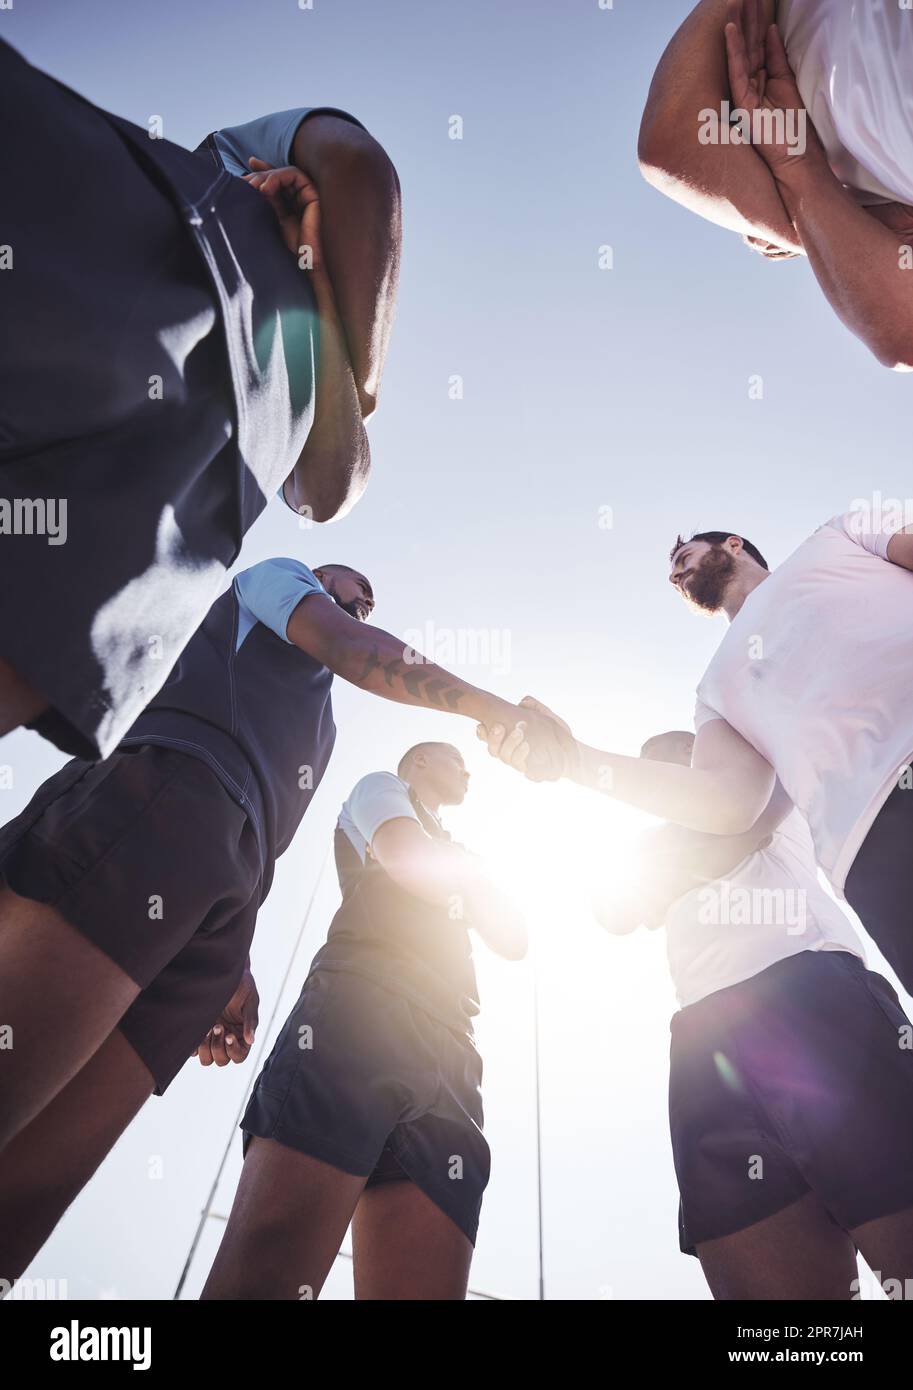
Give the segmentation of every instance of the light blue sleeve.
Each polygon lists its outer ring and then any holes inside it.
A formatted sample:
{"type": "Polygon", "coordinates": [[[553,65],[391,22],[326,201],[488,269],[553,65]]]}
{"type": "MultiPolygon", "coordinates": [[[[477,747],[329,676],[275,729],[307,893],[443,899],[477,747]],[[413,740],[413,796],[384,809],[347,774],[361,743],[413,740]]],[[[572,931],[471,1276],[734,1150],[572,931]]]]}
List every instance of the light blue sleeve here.
{"type": "Polygon", "coordinates": [[[420,823],[411,802],[407,785],[393,773],[384,771],[368,774],[358,782],[343,806],[338,823],[363,860],[381,826],[392,819],[407,818],[420,823]]]}
{"type": "Polygon", "coordinates": [[[264,116],[237,126],[224,128],[215,132],[213,138],[224,166],[231,173],[239,177],[250,172],[249,157],[255,156],[275,167],[291,164],[293,143],[299,126],[306,117],[318,113],[335,115],[361,127],[361,123],[349,113],[335,108],[321,106],[310,108],[296,108],[264,116]]]}
{"type": "Polygon", "coordinates": [[[259,621],[283,640],[288,642],[287,629],[289,618],[302,599],[311,594],[326,592],[321,583],[310,569],[299,561],[288,558],[274,558],[260,563],[241,573],[233,581],[239,605],[239,626],[236,650],[240,647],[254,625],[259,621]]]}

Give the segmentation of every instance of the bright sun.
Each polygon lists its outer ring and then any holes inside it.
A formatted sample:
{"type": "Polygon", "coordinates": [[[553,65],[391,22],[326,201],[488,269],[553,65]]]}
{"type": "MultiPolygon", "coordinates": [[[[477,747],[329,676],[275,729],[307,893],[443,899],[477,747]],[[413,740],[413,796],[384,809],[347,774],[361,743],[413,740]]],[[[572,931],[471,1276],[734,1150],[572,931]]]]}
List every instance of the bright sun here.
{"type": "Polygon", "coordinates": [[[465,807],[446,816],[458,839],[487,859],[500,883],[527,911],[531,935],[539,952],[546,953],[555,936],[554,921],[571,917],[592,923],[591,902],[595,893],[624,879],[630,860],[630,845],[648,819],[574,784],[532,785],[506,768],[482,757],[471,764],[472,780],[465,807]]]}

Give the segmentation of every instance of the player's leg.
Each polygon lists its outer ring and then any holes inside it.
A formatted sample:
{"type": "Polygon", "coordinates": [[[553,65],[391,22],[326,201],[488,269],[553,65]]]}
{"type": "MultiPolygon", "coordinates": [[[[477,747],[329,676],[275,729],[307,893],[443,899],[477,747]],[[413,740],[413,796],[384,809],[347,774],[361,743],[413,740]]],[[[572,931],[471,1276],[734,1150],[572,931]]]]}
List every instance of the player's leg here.
{"type": "Polygon", "coordinates": [[[889,1298],[905,1299],[912,1295],[907,1291],[913,1290],[913,1206],[896,1213],[869,1221],[855,1228],[851,1234],[864,1258],[882,1285],[889,1298]]]}
{"type": "Polygon", "coordinates": [[[695,1249],[714,1299],[721,1300],[849,1300],[857,1273],[856,1257],[853,1239],[836,1224],[814,1192],[808,1194],[769,1217],[733,1234],[698,1244],[695,1249]]]}
{"type": "Polygon", "coordinates": [[[462,1300],[466,1297],[473,1246],[465,1234],[415,1183],[407,1180],[386,1182],[366,1188],[358,1204],[353,1223],[353,1242],[355,1297],[359,1300],[462,1300]]]}
{"type": "Polygon", "coordinates": [[[0,1050],[0,1148],[24,1128],[82,1068],[109,1035],[140,990],[138,985],[112,960],[50,906],[15,894],[7,885],[0,885],[0,1024],[9,1030],[11,1045],[0,1050]]]}
{"type": "MultiPolygon", "coordinates": [[[[827,1051],[846,1078],[846,1094],[841,1103],[845,1122],[821,1139],[820,1156],[811,1156],[826,1178],[827,1199],[837,1219],[849,1232],[864,1258],[890,1297],[906,1297],[913,1286],[913,1059],[909,1047],[911,1024],[890,981],[849,957],[838,962],[843,966],[844,998],[830,997],[831,1033],[822,1035],[827,1051]]],[[[833,1082],[828,1089],[832,1097],[840,1094],[833,1082]]]]}
{"type": "Polygon", "coordinates": [[[304,1300],[318,1297],[344,1237],[366,1180],[276,1141],[255,1136],[250,1139],[239,1184],[223,1239],[201,1296],[207,1300],[304,1300]]]}
{"type": "Polygon", "coordinates": [[[446,1028],[419,1008],[406,1004],[412,1027],[412,1045],[438,1083],[424,1113],[402,1121],[390,1135],[358,1205],[353,1224],[355,1295],[360,1300],[464,1300],[466,1294],[481,1206],[490,1171],[490,1152],[484,1136],[480,1084],[483,1063],[471,1041],[446,1028]]]}
{"type": "Polygon", "coordinates": [[[0,1143],[11,1140],[72,1079],[119,1023],[163,1089],[211,1026],[240,976],[252,928],[251,910],[261,872],[253,833],[245,815],[205,764],[174,750],[144,746],[95,764],[73,762],[39,789],[29,806],[0,833],[0,868],[6,883],[0,890],[0,1026],[8,1027],[10,1044],[0,1048],[0,1143]]]}
{"type": "MultiPolygon", "coordinates": [[[[19,1277],[52,1233],[56,1225],[153,1090],[153,1076],[116,1028],[77,1074],[9,1144],[0,1156],[0,1281],[6,1284],[19,1277]]],[[[67,1032],[58,1018],[57,1030],[67,1032]]]]}

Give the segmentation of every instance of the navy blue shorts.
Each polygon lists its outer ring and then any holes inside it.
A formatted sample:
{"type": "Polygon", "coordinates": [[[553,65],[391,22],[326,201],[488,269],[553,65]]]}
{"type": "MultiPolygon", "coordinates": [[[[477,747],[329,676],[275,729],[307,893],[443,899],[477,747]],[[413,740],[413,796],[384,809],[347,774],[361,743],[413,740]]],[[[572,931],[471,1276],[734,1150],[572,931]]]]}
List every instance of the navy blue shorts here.
{"type": "Polygon", "coordinates": [[[680,1189],[680,1246],[692,1255],[699,1244],[737,1232],[771,1216],[813,1190],[844,1231],[913,1206],[913,1058],[908,1021],[890,984],[846,951],[807,951],[780,961],[755,977],[714,993],[673,1015],[669,1106],[674,1161],[680,1189]]]}
{"type": "MultiPolygon", "coordinates": [[[[0,831],[0,875],[17,895],[50,905],[142,988],[118,1026],[154,1077],[156,1093],[161,1095],[218,1017],[237,987],[245,966],[261,897],[260,853],[254,828],[205,763],[175,750],[143,744],[96,764],[74,760],[43,784],[24,811],[0,831]]],[[[91,1000],[73,1000],[74,1009],[92,1007],[91,1000]]]]}
{"type": "Polygon", "coordinates": [[[847,877],[844,890],[845,896],[908,993],[913,993],[913,824],[913,789],[900,785],[892,792],[873,823],[854,860],[847,877]]]}
{"type": "Polygon", "coordinates": [[[470,1038],[442,1024],[409,999],[360,974],[344,970],[321,969],[311,973],[262,1070],[241,1123],[246,1146],[250,1135],[272,1139],[351,1174],[368,1176],[370,1182],[409,1178],[475,1243],[483,1193],[489,1178],[490,1152],[482,1131],[481,1058],[470,1038]]]}

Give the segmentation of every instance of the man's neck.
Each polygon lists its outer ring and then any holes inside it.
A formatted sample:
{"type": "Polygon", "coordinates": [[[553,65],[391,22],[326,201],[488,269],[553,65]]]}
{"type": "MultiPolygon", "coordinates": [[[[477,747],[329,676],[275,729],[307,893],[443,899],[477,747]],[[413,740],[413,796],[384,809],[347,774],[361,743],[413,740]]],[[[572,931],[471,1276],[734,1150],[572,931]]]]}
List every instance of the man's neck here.
{"type": "Polygon", "coordinates": [[[730,622],[735,618],[749,595],[763,582],[769,577],[769,571],[762,570],[758,567],[743,575],[739,575],[728,588],[722,605],[730,622]]]}
{"type": "Polygon", "coordinates": [[[424,785],[422,779],[417,778],[409,782],[410,787],[421,803],[423,807],[438,819],[440,819],[440,812],[441,802],[430,789],[424,785]]]}

